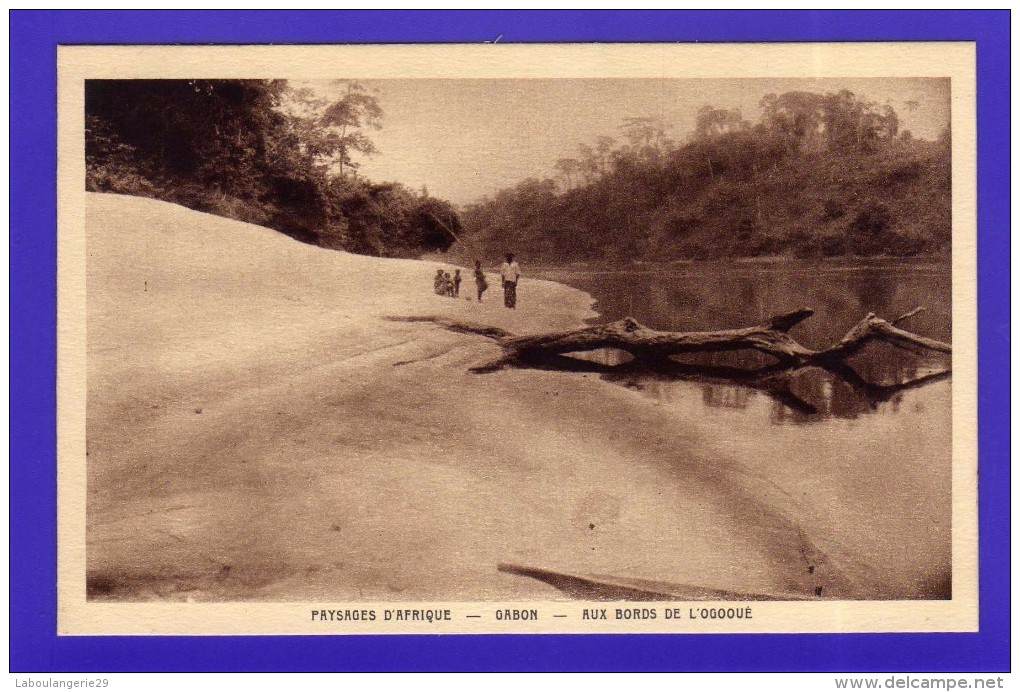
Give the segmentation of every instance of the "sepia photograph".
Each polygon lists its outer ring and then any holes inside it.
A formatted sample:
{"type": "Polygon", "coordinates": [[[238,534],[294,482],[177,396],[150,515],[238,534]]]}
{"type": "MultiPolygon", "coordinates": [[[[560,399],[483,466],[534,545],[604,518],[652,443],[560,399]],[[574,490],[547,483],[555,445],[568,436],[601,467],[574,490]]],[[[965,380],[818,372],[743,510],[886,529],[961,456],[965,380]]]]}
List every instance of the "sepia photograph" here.
{"type": "MultiPolygon", "coordinates": [[[[61,54],[76,75],[61,90],[61,275],[65,367],[61,455],[62,617],[70,631],[108,633],[96,609],[115,606],[207,606],[292,608],[293,628],[331,634],[436,625],[439,631],[697,631],[966,629],[976,622],[976,471],[972,348],[953,368],[954,347],[973,339],[973,119],[959,132],[973,85],[953,79],[974,51],[922,48],[917,63],[941,50],[957,62],[943,70],[884,69],[880,49],[865,63],[850,49],[835,70],[811,68],[817,55],[787,45],[784,70],[756,69],[745,57],[772,53],[745,45],[728,72],[718,67],[728,47],[658,49],[641,69],[592,69],[588,49],[553,46],[534,73],[466,68],[457,47],[405,48],[407,64],[424,55],[450,58],[455,67],[369,70],[355,48],[290,70],[225,49],[222,64],[179,60],[159,75],[159,48],[76,48],[61,54]],[[953,608],[908,624],[910,603],[953,608]],[[143,64],[111,58],[136,49],[143,64]],[[585,68],[554,72],[556,61],[585,68]]],[[[598,65],[634,65],[635,47],[603,47],[598,65]]],[[[497,64],[533,64],[506,46],[497,64]]],[[[166,626],[158,625],[143,617],[123,632],[166,626]]]]}

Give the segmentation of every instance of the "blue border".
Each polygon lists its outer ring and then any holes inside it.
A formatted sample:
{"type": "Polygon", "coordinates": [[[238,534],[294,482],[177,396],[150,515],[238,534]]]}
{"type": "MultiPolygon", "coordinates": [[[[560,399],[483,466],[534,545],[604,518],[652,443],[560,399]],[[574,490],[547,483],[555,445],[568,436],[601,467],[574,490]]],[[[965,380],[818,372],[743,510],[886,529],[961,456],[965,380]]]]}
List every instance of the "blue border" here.
{"type": "Polygon", "coordinates": [[[565,670],[814,671],[1009,671],[1010,495],[1009,440],[1009,11],[1004,11],[542,12],[381,12],[13,11],[10,15],[11,57],[10,398],[10,669],[17,672],[102,671],[565,670]],[[960,40],[977,42],[978,86],[980,525],[980,632],[975,634],[875,635],[783,635],[499,636],[160,638],[55,637],[55,582],[55,283],[56,45],[90,43],[240,43],[479,42],[502,36],[503,42],[668,41],[763,41],[960,40]]]}

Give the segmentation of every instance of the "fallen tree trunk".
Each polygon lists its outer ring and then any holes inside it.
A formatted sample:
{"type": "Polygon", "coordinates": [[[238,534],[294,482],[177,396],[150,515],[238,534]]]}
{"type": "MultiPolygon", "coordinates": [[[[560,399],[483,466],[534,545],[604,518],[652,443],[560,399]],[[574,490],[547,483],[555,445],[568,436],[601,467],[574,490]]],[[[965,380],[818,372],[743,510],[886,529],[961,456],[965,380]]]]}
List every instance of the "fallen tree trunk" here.
{"type": "Polygon", "coordinates": [[[673,355],[688,353],[699,353],[753,349],[774,357],[779,361],[798,362],[814,353],[797,342],[788,334],[788,330],[814,313],[808,309],[803,309],[774,317],[766,323],[748,328],[703,332],[662,332],[651,329],[628,317],[610,324],[565,332],[502,339],[500,343],[503,348],[515,356],[526,360],[537,355],[557,355],[567,353],[612,348],[627,351],[636,359],[657,361],[673,355]]]}
{"type": "Polygon", "coordinates": [[[816,354],[815,359],[843,359],[856,352],[867,343],[873,341],[883,341],[912,352],[933,351],[951,355],[952,349],[950,344],[918,335],[898,328],[896,324],[919,312],[922,308],[918,308],[890,322],[883,320],[870,313],[847,333],[839,343],[830,348],[816,354]]]}
{"type": "Polygon", "coordinates": [[[489,372],[516,363],[532,363],[542,360],[554,360],[563,354],[604,349],[619,349],[627,352],[637,361],[651,366],[672,364],[674,355],[744,350],[754,350],[775,358],[777,368],[792,368],[813,365],[825,366],[843,361],[872,341],[882,341],[913,352],[931,351],[952,354],[950,344],[906,331],[896,325],[924,309],[917,308],[889,322],[869,313],[838,342],[829,348],[817,351],[804,346],[790,336],[789,330],[814,314],[810,308],[802,308],[775,316],[761,324],[745,328],[694,332],[663,332],[651,329],[628,317],[610,324],[560,332],[523,336],[516,336],[500,328],[436,317],[390,318],[400,321],[431,322],[456,332],[477,334],[494,339],[505,350],[502,358],[471,368],[476,372],[489,372]]]}

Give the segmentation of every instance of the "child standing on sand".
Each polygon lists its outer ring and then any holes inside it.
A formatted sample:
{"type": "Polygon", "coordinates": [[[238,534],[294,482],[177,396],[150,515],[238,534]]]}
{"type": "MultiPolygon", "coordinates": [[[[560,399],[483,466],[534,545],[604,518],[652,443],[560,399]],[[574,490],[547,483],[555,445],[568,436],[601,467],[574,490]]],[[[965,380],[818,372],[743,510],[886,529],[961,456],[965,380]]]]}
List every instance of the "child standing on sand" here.
{"type": "Polygon", "coordinates": [[[454,297],[454,283],[449,272],[446,272],[444,276],[445,295],[449,297],[454,297]]]}
{"type": "Polygon", "coordinates": [[[445,292],[445,279],[443,269],[439,268],[434,278],[434,292],[438,295],[443,295],[445,292]]]}
{"type": "Polygon", "coordinates": [[[476,260],[475,263],[474,274],[477,290],[478,302],[481,303],[483,294],[488,287],[488,282],[482,269],[480,260],[476,260]]]}
{"type": "Polygon", "coordinates": [[[459,289],[462,279],[459,267],[455,271],[453,279],[453,297],[459,297],[459,289]]]}

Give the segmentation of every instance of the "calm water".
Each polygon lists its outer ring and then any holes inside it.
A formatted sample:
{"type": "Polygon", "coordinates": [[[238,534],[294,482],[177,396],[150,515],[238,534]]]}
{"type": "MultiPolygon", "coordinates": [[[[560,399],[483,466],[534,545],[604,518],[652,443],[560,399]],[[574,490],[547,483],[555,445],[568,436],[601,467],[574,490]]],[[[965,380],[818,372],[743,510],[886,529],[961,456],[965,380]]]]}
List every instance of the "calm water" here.
{"type": "MultiPolygon", "coordinates": [[[[674,331],[722,329],[754,325],[775,314],[802,307],[814,308],[816,314],[793,329],[791,334],[804,345],[818,349],[834,344],[869,311],[890,320],[922,305],[925,311],[899,325],[916,333],[950,342],[951,275],[946,264],[886,261],[862,266],[808,262],[713,264],[617,271],[543,270],[536,275],[575,286],[597,298],[598,322],[610,322],[629,315],[650,328],[674,331]]],[[[700,397],[706,415],[719,408],[746,410],[752,415],[766,413],[771,423],[820,423],[832,418],[851,419],[866,415],[893,416],[917,393],[946,379],[899,392],[895,388],[949,369],[949,358],[936,354],[915,355],[884,344],[870,345],[848,362],[852,370],[840,376],[815,367],[793,373],[782,392],[767,392],[755,387],[716,382],[672,381],[668,378],[620,378],[620,383],[661,399],[700,397]]],[[[685,357],[684,362],[700,365],[726,365],[752,369],[769,364],[770,359],[752,351],[685,357]]],[[[601,354],[601,363],[620,362],[616,354],[601,354]]]]}
{"type": "MultiPolygon", "coordinates": [[[[952,460],[951,376],[935,376],[907,389],[897,387],[946,370],[952,365],[948,357],[911,354],[882,343],[868,346],[848,362],[852,370],[836,374],[817,368],[800,369],[772,388],[695,377],[605,376],[669,409],[677,420],[721,460],[734,460],[743,475],[782,492],[786,511],[858,586],[851,598],[948,598],[951,592],[952,460]]],[[[836,342],[869,311],[890,320],[922,305],[927,310],[900,325],[921,335],[951,341],[951,278],[948,266],[931,263],[883,262],[863,266],[802,262],[650,268],[646,271],[547,270],[539,276],[578,287],[596,297],[601,322],[628,316],[659,330],[710,330],[754,325],[774,314],[802,307],[814,308],[816,314],[792,329],[791,335],[810,348],[822,348],[836,342]]],[[[764,355],[740,353],[704,357],[698,364],[754,368],[768,364],[764,355]]],[[[622,362],[606,354],[602,364],[622,362]]]]}

